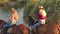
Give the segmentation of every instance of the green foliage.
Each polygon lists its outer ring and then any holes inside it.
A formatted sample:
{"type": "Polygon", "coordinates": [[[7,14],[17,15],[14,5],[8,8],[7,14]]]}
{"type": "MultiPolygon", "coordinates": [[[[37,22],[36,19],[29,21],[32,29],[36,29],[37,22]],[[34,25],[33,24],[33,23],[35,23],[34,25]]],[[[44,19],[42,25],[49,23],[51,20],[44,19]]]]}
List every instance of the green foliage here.
{"type": "Polygon", "coordinates": [[[0,3],[3,4],[7,2],[9,2],[9,0],[0,0],[0,3]]]}
{"type": "Polygon", "coordinates": [[[28,17],[28,15],[34,15],[34,13],[36,13],[37,11],[36,11],[36,7],[40,4],[38,2],[39,2],[38,0],[27,0],[24,10],[24,16],[25,18],[28,17]],[[36,11],[36,12],[35,11],[36,11]]]}
{"type": "Polygon", "coordinates": [[[39,5],[43,5],[45,10],[46,10],[47,14],[47,21],[51,21],[55,20],[58,21],[55,19],[59,19],[56,17],[60,17],[55,15],[59,15],[57,14],[60,13],[60,12],[57,11],[58,9],[60,11],[59,8],[60,10],[60,0],[34,0],[36,1],[32,0],[27,0],[27,1],[24,8],[24,18],[27,20],[29,20],[25,18],[28,18],[28,14],[29,15],[36,17],[37,13],[37,8],[39,5]]]}
{"type": "Polygon", "coordinates": [[[25,2],[25,0],[0,0],[0,8],[4,10],[8,10],[12,7],[16,8],[20,8],[24,6],[25,2]]]}

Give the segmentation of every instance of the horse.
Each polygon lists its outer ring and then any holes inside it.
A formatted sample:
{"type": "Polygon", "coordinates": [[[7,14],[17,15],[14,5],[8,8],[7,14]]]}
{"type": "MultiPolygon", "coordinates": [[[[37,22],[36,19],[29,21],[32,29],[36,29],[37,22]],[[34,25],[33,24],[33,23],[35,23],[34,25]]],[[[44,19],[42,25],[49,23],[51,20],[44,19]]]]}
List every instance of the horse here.
{"type": "Polygon", "coordinates": [[[3,27],[4,23],[5,25],[6,23],[7,22],[1,19],[0,20],[0,34],[4,34],[3,27]]]}
{"type": "MultiPolygon", "coordinates": [[[[33,29],[31,33],[34,34],[59,34],[59,32],[58,28],[59,28],[57,24],[55,24],[57,23],[53,21],[52,23],[43,24],[42,26],[42,24],[36,28],[36,33],[33,29]]],[[[29,21],[30,21],[32,22],[28,22],[32,24],[29,25],[35,24],[35,22],[33,22],[35,21],[32,17],[32,16],[29,17],[29,21]],[[33,20],[33,21],[31,21],[32,18],[33,20]]],[[[38,21],[37,20],[37,22],[38,22],[38,21]]]]}
{"type": "Polygon", "coordinates": [[[27,26],[26,28],[26,25],[22,24],[20,24],[16,26],[12,29],[12,34],[29,34],[29,30],[27,26]]]}
{"type": "MultiPolygon", "coordinates": [[[[28,29],[29,31],[28,27],[27,27],[23,24],[19,24],[21,25],[18,25],[12,28],[12,34],[29,34],[28,29]]],[[[6,21],[5,21],[1,19],[0,20],[0,34],[4,34],[4,30],[3,25],[6,24],[6,21]],[[2,31],[2,29],[3,29],[3,30],[2,31]]]]}

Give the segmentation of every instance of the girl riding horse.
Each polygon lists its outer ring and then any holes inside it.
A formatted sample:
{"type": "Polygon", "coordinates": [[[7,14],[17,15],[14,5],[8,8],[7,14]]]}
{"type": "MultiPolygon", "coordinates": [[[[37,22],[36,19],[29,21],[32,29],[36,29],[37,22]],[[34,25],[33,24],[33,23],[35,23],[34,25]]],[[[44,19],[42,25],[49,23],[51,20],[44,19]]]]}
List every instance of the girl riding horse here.
{"type": "MultiPolygon", "coordinates": [[[[59,29],[58,31],[59,27],[56,23],[56,21],[53,21],[53,22],[42,25],[39,25],[36,29],[36,33],[33,29],[31,33],[34,34],[36,34],[37,31],[37,34],[59,34],[59,29]]],[[[29,25],[31,25],[33,24],[35,23],[31,21],[31,22],[28,23],[33,23],[29,25]]],[[[29,17],[33,19],[33,21],[35,21],[31,16],[29,17]]],[[[30,20],[31,20],[31,19],[30,18],[30,20]]]]}
{"type": "Polygon", "coordinates": [[[5,32],[7,34],[7,31],[10,27],[15,26],[16,26],[17,21],[19,20],[19,16],[17,12],[13,7],[11,10],[11,13],[9,17],[10,17],[9,20],[3,27],[6,29],[5,32]]]}

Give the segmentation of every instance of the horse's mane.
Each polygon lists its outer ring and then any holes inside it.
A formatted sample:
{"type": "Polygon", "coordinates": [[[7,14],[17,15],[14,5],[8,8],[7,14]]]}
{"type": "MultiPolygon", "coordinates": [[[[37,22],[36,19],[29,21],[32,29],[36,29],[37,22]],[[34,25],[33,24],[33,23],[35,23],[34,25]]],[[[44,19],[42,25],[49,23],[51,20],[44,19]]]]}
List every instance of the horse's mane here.
{"type": "Polygon", "coordinates": [[[1,19],[0,20],[0,28],[4,27],[2,26],[7,22],[1,19]]]}
{"type": "Polygon", "coordinates": [[[3,23],[3,24],[7,22],[6,21],[1,19],[0,20],[0,24],[3,23]]]}

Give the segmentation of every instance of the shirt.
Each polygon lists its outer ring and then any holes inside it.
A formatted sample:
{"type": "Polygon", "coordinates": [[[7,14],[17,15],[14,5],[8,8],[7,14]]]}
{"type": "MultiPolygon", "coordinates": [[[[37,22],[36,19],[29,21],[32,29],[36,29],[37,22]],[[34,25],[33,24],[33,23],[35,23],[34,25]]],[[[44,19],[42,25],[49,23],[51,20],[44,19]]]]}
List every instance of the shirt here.
{"type": "Polygon", "coordinates": [[[46,11],[45,13],[44,9],[42,13],[38,13],[37,15],[37,19],[40,20],[46,20],[46,11]]]}

